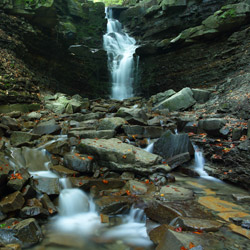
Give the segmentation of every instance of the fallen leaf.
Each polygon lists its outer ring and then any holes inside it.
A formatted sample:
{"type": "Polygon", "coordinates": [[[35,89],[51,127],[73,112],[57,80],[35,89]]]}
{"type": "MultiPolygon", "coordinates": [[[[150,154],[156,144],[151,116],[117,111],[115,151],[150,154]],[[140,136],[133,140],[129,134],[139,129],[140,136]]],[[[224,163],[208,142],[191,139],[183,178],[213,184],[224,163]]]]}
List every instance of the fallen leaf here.
{"type": "Polygon", "coordinates": [[[191,241],[189,244],[189,249],[196,247],[195,246],[191,241]]]}
{"type": "Polygon", "coordinates": [[[93,160],[93,157],[90,156],[86,157],[90,160],[93,160]]]}

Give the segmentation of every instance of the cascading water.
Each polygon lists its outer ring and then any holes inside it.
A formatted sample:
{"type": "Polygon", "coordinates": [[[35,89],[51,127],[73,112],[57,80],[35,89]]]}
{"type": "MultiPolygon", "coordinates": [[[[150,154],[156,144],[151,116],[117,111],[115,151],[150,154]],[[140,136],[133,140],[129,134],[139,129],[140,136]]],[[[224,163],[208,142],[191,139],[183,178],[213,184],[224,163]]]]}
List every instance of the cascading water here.
{"type": "Polygon", "coordinates": [[[108,63],[109,69],[111,73],[112,85],[112,93],[111,98],[113,99],[122,100],[133,96],[134,68],[134,61],[133,54],[135,53],[135,49],[137,48],[135,39],[129,36],[122,28],[121,23],[117,20],[113,18],[112,13],[112,9],[106,7],[106,18],[108,19],[107,28],[107,33],[103,36],[104,44],[104,48],[107,52],[108,56],[108,63]]]}

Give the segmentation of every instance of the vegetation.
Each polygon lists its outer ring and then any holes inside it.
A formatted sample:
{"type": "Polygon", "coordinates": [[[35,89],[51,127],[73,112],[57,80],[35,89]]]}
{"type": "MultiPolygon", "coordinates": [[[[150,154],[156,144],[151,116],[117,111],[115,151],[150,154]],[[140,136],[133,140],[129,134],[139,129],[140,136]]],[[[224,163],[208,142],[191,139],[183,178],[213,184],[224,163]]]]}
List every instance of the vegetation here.
{"type": "Polygon", "coordinates": [[[123,0],[94,0],[94,2],[102,2],[106,5],[104,6],[118,5],[122,5],[123,4],[123,0]]]}

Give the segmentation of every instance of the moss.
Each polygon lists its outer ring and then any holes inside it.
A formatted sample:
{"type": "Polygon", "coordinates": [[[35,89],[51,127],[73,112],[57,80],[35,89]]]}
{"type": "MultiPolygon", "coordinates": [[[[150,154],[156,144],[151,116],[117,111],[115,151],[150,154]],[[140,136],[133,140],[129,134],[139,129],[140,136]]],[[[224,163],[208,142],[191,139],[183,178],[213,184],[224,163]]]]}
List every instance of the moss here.
{"type": "Polygon", "coordinates": [[[234,9],[230,9],[226,11],[221,15],[220,14],[220,18],[224,19],[228,18],[232,18],[236,17],[236,10],[234,9]]]}

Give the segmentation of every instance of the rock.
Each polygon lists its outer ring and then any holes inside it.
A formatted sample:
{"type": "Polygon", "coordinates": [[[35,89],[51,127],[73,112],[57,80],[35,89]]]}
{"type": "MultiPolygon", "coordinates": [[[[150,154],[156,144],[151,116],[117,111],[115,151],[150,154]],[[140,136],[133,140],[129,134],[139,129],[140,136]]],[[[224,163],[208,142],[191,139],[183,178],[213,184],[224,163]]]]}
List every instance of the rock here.
{"type": "Polygon", "coordinates": [[[21,209],[25,201],[22,195],[19,191],[17,191],[13,193],[8,195],[1,200],[0,203],[0,211],[4,213],[7,213],[21,209]]]}
{"type": "Polygon", "coordinates": [[[29,218],[31,219],[28,219],[21,221],[12,228],[15,232],[16,230],[16,234],[15,236],[22,242],[22,246],[30,246],[41,241],[43,237],[41,228],[39,226],[37,222],[34,218],[29,218]]]}
{"type": "Polygon", "coordinates": [[[48,195],[47,194],[43,194],[42,198],[41,196],[41,201],[43,205],[43,207],[47,209],[48,210],[50,214],[53,214],[57,212],[57,209],[53,203],[50,199],[48,195]]]}
{"type": "Polygon", "coordinates": [[[164,204],[162,204],[159,202],[153,201],[152,203],[148,205],[148,206],[145,210],[146,215],[152,220],[158,222],[162,224],[168,224],[174,219],[177,217],[182,216],[182,214],[176,210],[164,204]]]}
{"type": "Polygon", "coordinates": [[[36,196],[36,192],[32,186],[28,185],[26,185],[22,190],[22,194],[25,199],[29,199],[34,197],[36,196]]]}
{"type": "Polygon", "coordinates": [[[232,132],[232,140],[235,141],[239,140],[240,139],[242,134],[242,130],[239,128],[234,128],[232,132]]]}
{"type": "Polygon", "coordinates": [[[131,194],[140,195],[146,194],[147,192],[147,185],[144,183],[137,181],[133,180],[129,180],[127,183],[125,188],[131,192],[131,194]]]}
{"type": "Polygon", "coordinates": [[[45,148],[49,153],[62,156],[66,153],[70,151],[70,147],[67,139],[63,139],[65,140],[58,140],[49,144],[46,146],[45,147],[45,148]]]}
{"type": "Polygon", "coordinates": [[[115,138],[106,140],[104,139],[95,140],[93,139],[88,139],[82,140],[78,147],[79,151],[86,154],[93,155],[97,160],[101,160],[103,162],[110,162],[122,164],[132,164],[136,167],[142,167],[146,168],[150,166],[156,165],[161,159],[159,156],[149,153],[144,150],[131,145],[125,143],[115,138]]]}
{"type": "Polygon", "coordinates": [[[64,167],[60,165],[55,165],[57,166],[52,166],[50,169],[51,171],[55,173],[61,177],[65,177],[76,176],[80,174],[78,172],[64,167]]]}
{"type": "Polygon", "coordinates": [[[121,179],[126,180],[134,179],[135,177],[134,173],[130,172],[123,172],[120,177],[121,179]]]}
{"type": "Polygon", "coordinates": [[[211,220],[194,218],[184,217],[180,217],[175,221],[174,226],[183,228],[183,230],[188,231],[195,231],[200,230],[208,232],[215,232],[219,230],[222,225],[223,224],[216,221],[211,220]]]}
{"type": "Polygon", "coordinates": [[[122,125],[126,124],[126,120],[120,117],[113,117],[111,118],[105,118],[100,120],[102,121],[100,121],[97,129],[100,130],[116,130],[122,126],[122,125]]]}
{"type": "Polygon", "coordinates": [[[143,109],[135,108],[127,108],[121,107],[117,112],[115,116],[117,117],[121,117],[125,119],[129,124],[136,125],[146,125],[148,118],[144,110],[143,109]]]}
{"type": "Polygon", "coordinates": [[[27,207],[23,207],[20,211],[20,217],[23,218],[29,218],[33,217],[46,218],[50,215],[49,214],[48,210],[44,209],[45,208],[35,206],[29,207],[25,206],[27,207]]]}
{"type": "Polygon", "coordinates": [[[92,138],[105,139],[109,139],[114,137],[116,133],[115,130],[98,130],[100,131],[92,130],[79,130],[73,129],[67,134],[70,136],[79,138],[83,139],[84,138],[94,139],[92,138]]]}
{"type": "Polygon", "coordinates": [[[196,103],[195,99],[193,97],[193,93],[191,89],[189,88],[185,88],[168,98],[164,100],[155,106],[154,105],[154,110],[159,109],[169,109],[169,111],[178,111],[185,110],[192,106],[196,103]]]}
{"type": "Polygon", "coordinates": [[[162,8],[164,10],[168,12],[172,12],[170,13],[181,10],[186,8],[187,4],[187,1],[185,0],[162,0],[160,5],[162,8]]]}
{"type": "Polygon", "coordinates": [[[204,119],[199,121],[198,124],[198,130],[201,131],[205,132],[209,135],[214,136],[221,136],[223,135],[221,130],[225,125],[227,121],[225,119],[217,118],[207,118],[209,119],[204,119]]]}
{"type": "Polygon", "coordinates": [[[194,198],[194,194],[192,190],[184,188],[177,186],[171,185],[167,185],[169,186],[163,186],[160,190],[160,195],[163,195],[165,199],[170,200],[185,200],[192,199],[194,198]]]}
{"type": "Polygon", "coordinates": [[[249,118],[247,125],[248,130],[247,131],[247,137],[250,138],[250,120],[249,118]]]}
{"type": "Polygon", "coordinates": [[[159,226],[150,231],[149,234],[150,239],[154,242],[154,244],[158,245],[161,242],[165,235],[168,229],[172,229],[172,230],[175,228],[166,224],[163,224],[159,226]]]}
{"type": "Polygon", "coordinates": [[[167,162],[170,166],[172,170],[173,169],[177,167],[182,165],[184,163],[190,161],[191,158],[189,153],[187,152],[184,153],[176,155],[175,156],[168,159],[167,162]]]}
{"type": "Polygon", "coordinates": [[[60,193],[60,189],[59,180],[58,178],[47,178],[43,177],[43,178],[36,179],[32,181],[32,184],[35,190],[37,190],[37,192],[49,194],[47,195],[58,195],[60,193]]]}
{"type": "MultiPolygon", "coordinates": [[[[166,159],[172,158],[172,157],[176,156],[176,162],[174,158],[173,161],[173,165],[176,164],[178,158],[177,155],[184,153],[188,153],[192,156],[194,154],[194,150],[192,145],[187,134],[174,134],[169,130],[163,134],[154,144],[154,146],[153,153],[157,154],[161,156],[166,159]]],[[[186,155],[182,155],[182,160],[187,159],[189,158],[186,155]]]]}
{"type": "Polygon", "coordinates": [[[133,200],[129,197],[115,196],[117,197],[107,196],[103,196],[96,201],[96,205],[99,212],[105,214],[110,215],[114,215],[123,213],[129,211],[130,208],[133,202],[133,200]]]}
{"type": "Polygon", "coordinates": [[[39,120],[42,116],[40,113],[36,112],[32,112],[27,115],[27,116],[29,120],[39,120]]]}
{"type": "Polygon", "coordinates": [[[6,158],[4,153],[2,152],[0,152],[0,170],[1,168],[0,173],[0,187],[3,186],[5,186],[7,182],[7,178],[9,174],[10,174],[12,170],[13,172],[13,168],[10,165],[8,160],[6,158]]]}
{"type": "Polygon", "coordinates": [[[16,119],[6,116],[2,116],[4,117],[1,117],[1,124],[2,124],[9,127],[11,130],[15,131],[20,130],[20,127],[17,122],[16,119]]]}
{"type": "Polygon", "coordinates": [[[10,141],[11,145],[18,147],[18,146],[22,146],[39,138],[40,138],[40,135],[33,134],[31,133],[18,131],[14,131],[11,135],[10,141]]]}
{"type": "Polygon", "coordinates": [[[28,180],[29,180],[30,176],[29,172],[25,169],[21,169],[18,173],[12,174],[10,179],[7,183],[7,187],[14,191],[21,191],[22,188],[28,180]]]}
{"type": "Polygon", "coordinates": [[[250,195],[244,194],[232,194],[232,197],[238,202],[247,202],[245,203],[250,202],[250,195]]]}
{"type": "Polygon", "coordinates": [[[211,91],[200,89],[192,89],[193,94],[193,98],[199,103],[204,103],[208,101],[210,97],[211,93],[211,91]]]}
{"type": "Polygon", "coordinates": [[[43,135],[48,134],[52,134],[59,131],[61,128],[57,123],[56,125],[56,121],[53,119],[52,119],[48,121],[43,121],[37,124],[37,126],[33,129],[33,133],[36,134],[43,135]]]}
{"type": "Polygon", "coordinates": [[[84,173],[90,173],[93,171],[92,164],[92,159],[87,155],[83,154],[67,153],[64,157],[64,166],[75,171],[76,171],[84,173]]]}
{"type": "Polygon", "coordinates": [[[32,104],[16,104],[4,105],[0,105],[0,113],[9,113],[15,111],[19,111],[25,113],[27,113],[31,111],[35,111],[40,109],[41,108],[40,104],[36,103],[32,104]]]}

